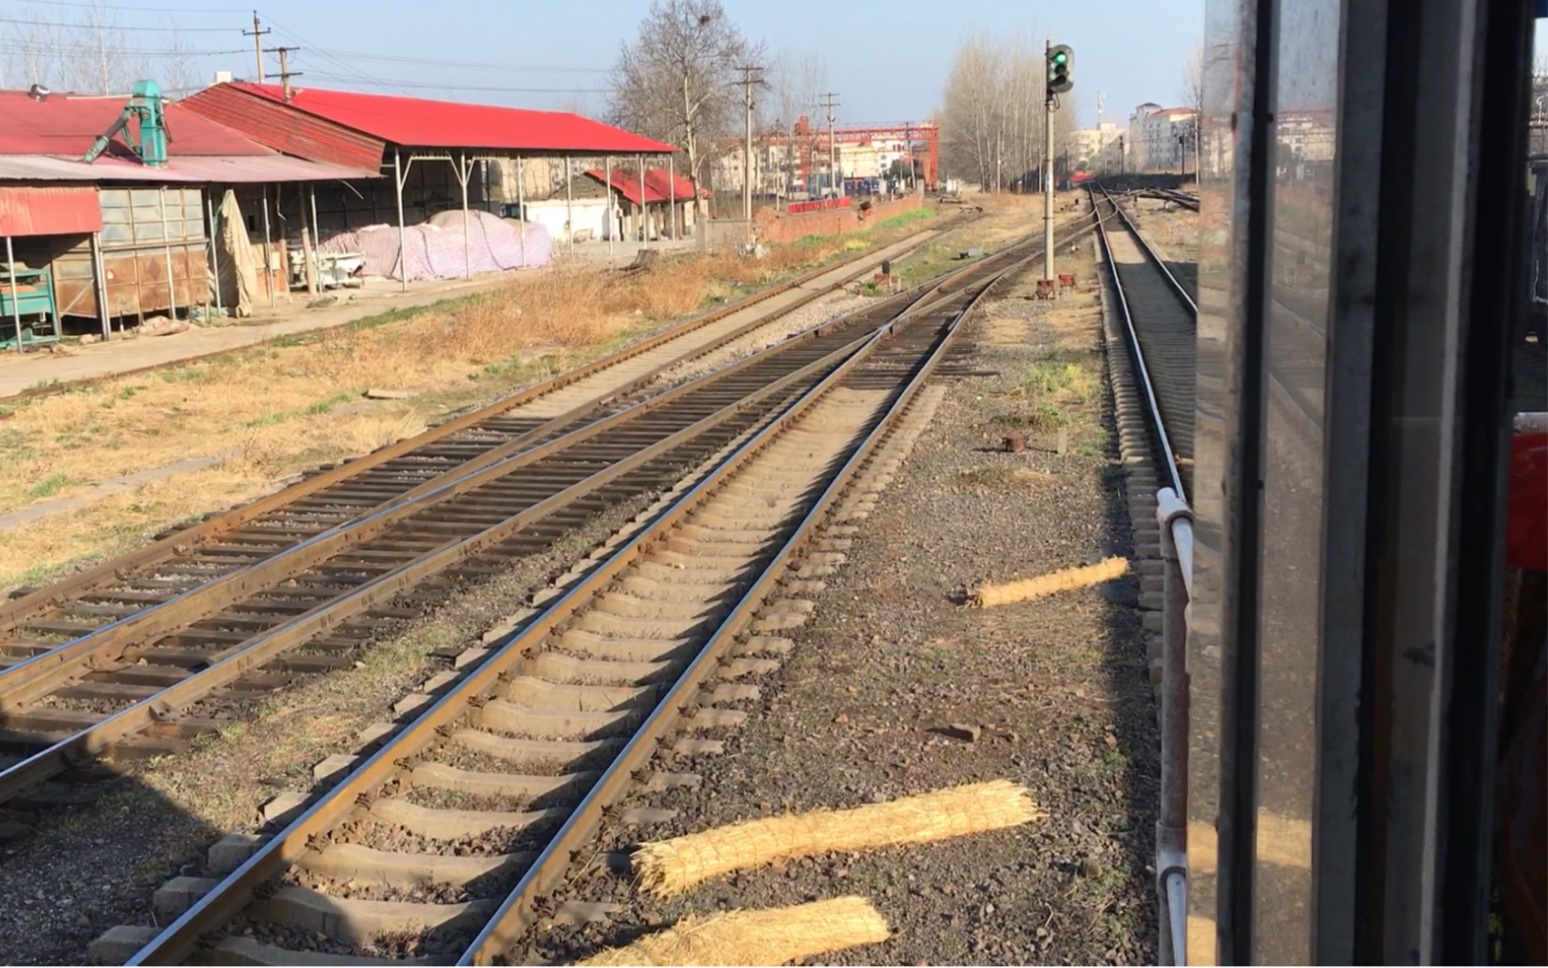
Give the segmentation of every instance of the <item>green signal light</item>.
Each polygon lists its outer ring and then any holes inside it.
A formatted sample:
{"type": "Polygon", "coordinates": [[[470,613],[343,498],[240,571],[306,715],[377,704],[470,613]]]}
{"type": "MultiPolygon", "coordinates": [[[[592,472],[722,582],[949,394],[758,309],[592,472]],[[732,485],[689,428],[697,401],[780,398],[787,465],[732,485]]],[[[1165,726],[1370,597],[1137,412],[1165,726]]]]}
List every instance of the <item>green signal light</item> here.
{"type": "Polygon", "coordinates": [[[1054,55],[1054,63],[1061,65],[1065,64],[1068,58],[1064,52],[1059,52],[1054,55]]]}

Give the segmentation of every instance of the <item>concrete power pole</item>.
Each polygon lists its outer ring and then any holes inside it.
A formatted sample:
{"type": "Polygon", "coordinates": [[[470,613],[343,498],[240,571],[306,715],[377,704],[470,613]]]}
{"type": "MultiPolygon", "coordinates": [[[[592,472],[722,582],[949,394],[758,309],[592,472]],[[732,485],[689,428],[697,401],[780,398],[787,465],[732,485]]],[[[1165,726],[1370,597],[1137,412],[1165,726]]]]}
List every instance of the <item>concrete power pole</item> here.
{"type": "Polygon", "coordinates": [[[263,60],[262,37],[271,31],[261,28],[261,22],[256,9],[253,13],[253,28],[251,32],[243,31],[244,36],[250,36],[254,37],[256,80],[260,84],[265,82],[265,76],[263,60]]]}
{"type": "Polygon", "coordinates": [[[757,66],[743,66],[738,68],[742,73],[741,85],[744,91],[745,116],[744,135],[745,135],[743,185],[744,217],[750,242],[752,238],[752,198],[753,164],[752,158],[753,144],[752,130],[754,101],[753,94],[753,85],[762,83],[762,78],[754,75],[763,69],[757,66]]]}
{"type": "Polygon", "coordinates": [[[303,72],[291,72],[288,67],[288,54],[297,51],[301,48],[283,46],[271,50],[278,54],[280,63],[280,73],[282,88],[282,94],[284,101],[288,103],[292,98],[291,79],[302,75],[303,72]]]}
{"type": "Polygon", "coordinates": [[[842,197],[843,193],[842,184],[838,176],[836,145],[834,131],[835,116],[834,108],[840,104],[836,99],[838,95],[833,92],[829,92],[824,95],[822,106],[826,107],[829,133],[829,144],[830,166],[829,170],[830,184],[834,191],[835,197],[842,197]]]}
{"type": "MultiPolygon", "coordinates": [[[[1054,167],[1054,140],[1053,117],[1054,93],[1045,80],[1045,115],[1044,120],[1046,137],[1044,201],[1045,280],[1054,280],[1054,227],[1053,194],[1055,178],[1054,167]]],[[[1045,61],[1052,60],[1052,46],[1051,39],[1046,41],[1045,61]]]]}

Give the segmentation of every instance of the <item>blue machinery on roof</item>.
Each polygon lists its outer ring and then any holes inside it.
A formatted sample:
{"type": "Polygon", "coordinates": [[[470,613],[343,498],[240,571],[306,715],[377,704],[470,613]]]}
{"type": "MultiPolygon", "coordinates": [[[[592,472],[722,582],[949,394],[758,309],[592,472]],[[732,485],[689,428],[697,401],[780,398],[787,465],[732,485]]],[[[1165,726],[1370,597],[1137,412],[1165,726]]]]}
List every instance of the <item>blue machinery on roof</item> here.
{"type": "Polygon", "coordinates": [[[108,130],[98,138],[82,159],[86,163],[91,163],[107,148],[114,136],[122,132],[127,143],[145,165],[158,168],[166,166],[168,159],[168,138],[164,112],[165,101],[155,80],[144,79],[134,83],[130,100],[120,116],[108,130]]]}

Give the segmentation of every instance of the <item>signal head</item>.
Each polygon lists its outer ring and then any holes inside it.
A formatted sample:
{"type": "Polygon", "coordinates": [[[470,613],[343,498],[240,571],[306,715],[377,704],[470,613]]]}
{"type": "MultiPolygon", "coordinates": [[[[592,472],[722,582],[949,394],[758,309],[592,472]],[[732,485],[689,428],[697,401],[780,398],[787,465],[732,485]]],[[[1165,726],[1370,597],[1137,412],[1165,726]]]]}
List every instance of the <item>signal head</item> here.
{"type": "Polygon", "coordinates": [[[1067,44],[1050,47],[1047,57],[1048,63],[1047,85],[1049,94],[1063,93],[1072,89],[1073,50],[1067,44]]]}

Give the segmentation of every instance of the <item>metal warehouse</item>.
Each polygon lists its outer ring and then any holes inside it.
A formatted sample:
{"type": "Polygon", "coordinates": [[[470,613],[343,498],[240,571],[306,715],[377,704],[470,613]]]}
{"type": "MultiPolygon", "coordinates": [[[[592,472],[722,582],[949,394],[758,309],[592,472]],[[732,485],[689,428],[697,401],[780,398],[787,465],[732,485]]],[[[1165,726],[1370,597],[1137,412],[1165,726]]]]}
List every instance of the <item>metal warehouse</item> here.
{"type": "Polygon", "coordinates": [[[176,103],[163,99],[153,82],[141,81],[130,97],[86,97],[31,91],[0,91],[0,236],[7,246],[0,281],[0,345],[17,347],[58,339],[62,319],[96,319],[105,338],[118,326],[155,315],[246,314],[260,301],[273,306],[293,289],[338,283],[351,273],[379,275],[402,282],[543,264],[549,258],[549,234],[543,227],[500,218],[486,188],[490,163],[552,158],[631,156],[670,155],[670,146],[571,114],[239,82],[223,82],[176,103]]]}

